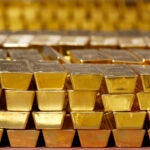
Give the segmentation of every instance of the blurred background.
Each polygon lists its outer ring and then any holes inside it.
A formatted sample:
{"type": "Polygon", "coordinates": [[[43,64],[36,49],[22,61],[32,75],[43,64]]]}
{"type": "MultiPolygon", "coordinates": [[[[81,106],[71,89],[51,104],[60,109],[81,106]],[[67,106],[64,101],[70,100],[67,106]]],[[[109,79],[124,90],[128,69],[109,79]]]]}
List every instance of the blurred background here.
{"type": "Polygon", "coordinates": [[[0,0],[0,30],[9,30],[13,31],[20,30],[88,30],[92,31],[99,30],[103,31],[126,30],[130,30],[134,29],[147,31],[150,30],[150,0],[0,0]]]}

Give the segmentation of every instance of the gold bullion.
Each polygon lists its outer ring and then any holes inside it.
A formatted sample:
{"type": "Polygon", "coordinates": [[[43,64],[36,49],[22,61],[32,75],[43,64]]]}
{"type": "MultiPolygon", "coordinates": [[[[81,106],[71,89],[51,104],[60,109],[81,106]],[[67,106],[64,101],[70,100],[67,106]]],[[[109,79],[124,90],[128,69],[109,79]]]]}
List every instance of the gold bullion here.
{"type": "Polygon", "coordinates": [[[73,111],[77,111],[84,110],[82,111],[89,110],[93,110],[95,105],[96,100],[96,96],[97,92],[95,91],[79,91],[69,90],[68,93],[69,101],[70,109],[73,111]]]}
{"type": "Polygon", "coordinates": [[[88,111],[78,112],[74,112],[76,111],[72,112],[71,111],[71,116],[74,128],[75,129],[99,129],[100,127],[103,115],[103,112],[88,111]]]}
{"type": "Polygon", "coordinates": [[[116,146],[119,147],[141,147],[142,145],[145,133],[145,130],[137,130],[139,129],[135,130],[136,129],[132,130],[128,130],[124,129],[125,130],[116,129],[114,131],[113,129],[113,134],[116,146]]]}
{"type": "Polygon", "coordinates": [[[37,129],[61,129],[63,125],[64,120],[66,112],[62,111],[62,112],[60,111],[58,112],[32,112],[33,117],[36,128],[37,129]]]}
{"type": "Polygon", "coordinates": [[[7,130],[7,133],[11,148],[12,147],[27,147],[25,148],[30,147],[36,147],[40,131],[38,130],[7,130]]]}
{"type": "Polygon", "coordinates": [[[34,99],[35,92],[33,91],[29,91],[13,90],[6,90],[5,92],[6,98],[6,102],[7,110],[12,111],[30,111],[32,108],[33,103],[34,99]]]}
{"type": "Polygon", "coordinates": [[[107,94],[103,94],[102,96],[102,100],[105,112],[106,111],[131,111],[132,106],[134,101],[134,94],[111,94],[113,95],[107,94]]]}
{"type": "Polygon", "coordinates": [[[145,111],[141,111],[139,112],[114,112],[114,116],[116,124],[116,128],[119,129],[142,129],[143,127],[146,115],[146,112],[145,111]]]}
{"type": "Polygon", "coordinates": [[[66,96],[66,92],[63,90],[51,90],[49,91],[36,91],[37,101],[39,110],[44,111],[52,111],[63,110],[65,108],[67,101],[65,97],[66,96]]]}
{"type": "Polygon", "coordinates": [[[0,128],[13,129],[25,129],[26,127],[26,126],[29,116],[30,113],[28,112],[16,112],[4,111],[0,111],[0,128]]]}

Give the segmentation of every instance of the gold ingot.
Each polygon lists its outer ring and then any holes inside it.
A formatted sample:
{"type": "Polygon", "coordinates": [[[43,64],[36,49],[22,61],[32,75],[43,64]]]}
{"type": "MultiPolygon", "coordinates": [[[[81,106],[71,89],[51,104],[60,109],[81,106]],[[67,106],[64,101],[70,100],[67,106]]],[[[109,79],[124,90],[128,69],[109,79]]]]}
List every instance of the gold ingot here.
{"type": "Polygon", "coordinates": [[[103,115],[103,112],[88,111],[84,112],[86,111],[82,112],[71,112],[71,116],[74,128],[75,129],[99,129],[100,127],[103,115]]]}
{"type": "Polygon", "coordinates": [[[27,148],[28,147],[36,147],[40,131],[38,130],[7,130],[7,133],[11,148],[12,147],[23,147],[27,148]]]}
{"type": "Polygon", "coordinates": [[[137,93],[138,102],[140,107],[140,110],[150,110],[150,100],[149,102],[150,93],[138,92],[140,93],[137,93]]]}
{"type": "Polygon", "coordinates": [[[95,105],[96,100],[96,96],[97,92],[95,91],[77,91],[69,90],[68,93],[69,101],[70,109],[73,111],[78,111],[83,110],[81,111],[89,110],[93,110],[95,105]]]}
{"type": "Polygon", "coordinates": [[[35,92],[33,91],[28,91],[12,90],[6,90],[5,92],[6,98],[6,102],[7,110],[12,111],[30,111],[32,108],[33,103],[34,99],[35,92]]]}
{"type": "Polygon", "coordinates": [[[119,95],[115,94],[112,95],[108,94],[103,94],[102,97],[102,101],[104,106],[104,110],[107,111],[131,111],[132,106],[134,101],[134,94],[117,94],[119,95]]]}
{"type": "Polygon", "coordinates": [[[4,111],[0,111],[0,128],[13,129],[25,129],[26,127],[27,122],[29,117],[30,112],[16,112],[4,111]]]}
{"type": "Polygon", "coordinates": [[[142,111],[138,112],[114,112],[114,116],[116,124],[116,128],[119,129],[142,129],[143,127],[146,115],[146,112],[142,111]]]}
{"type": "Polygon", "coordinates": [[[124,129],[124,130],[115,129],[114,131],[113,129],[113,134],[116,146],[119,147],[124,147],[129,148],[133,147],[133,148],[137,147],[141,147],[142,145],[145,133],[145,130],[138,130],[140,129],[136,130],[135,129],[133,130],[128,130],[124,129]]]}
{"type": "Polygon", "coordinates": [[[63,125],[64,120],[66,112],[62,111],[63,112],[32,112],[33,118],[35,123],[36,129],[61,129],[63,125]]]}
{"type": "Polygon", "coordinates": [[[65,98],[66,92],[62,90],[52,91],[53,90],[49,91],[36,91],[37,101],[39,110],[44,111],[54,111],[63,110],[65,107],[66,103],[67,103],[65,98]]]}
{"type": "Polygon", "coordinates": [[[4,129],[0,129],[0,142],[1,142],[3,134],[4,129]]]}
{"type": "Polygon", "coordinates": [[[53,147],[51,148],[58,147],[72,147],[72,145],[75,133],[75,130],[70,129],[66,130],[62,129],[63,130],[42,130],[43,135],[46,147],[53,147]]]}

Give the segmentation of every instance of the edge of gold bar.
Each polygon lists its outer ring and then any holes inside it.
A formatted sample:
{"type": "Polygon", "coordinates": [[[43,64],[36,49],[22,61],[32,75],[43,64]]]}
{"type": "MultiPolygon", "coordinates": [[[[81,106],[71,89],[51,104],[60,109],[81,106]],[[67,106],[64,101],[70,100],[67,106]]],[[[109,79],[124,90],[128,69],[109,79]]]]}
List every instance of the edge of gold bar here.
{"type": "Polygon", "coordinates": [[[138,130],[140,129],[134,130],[126,130],[114,129],[113,132],[113,134],[116,146],[119,147],[127,147],[125,148],[133,147],[133,148],[137,147],[141,147],[142,145],[145,133],[145,130],[138,130]]]}
{"type": "Polygon", "coordinates": [[[16,112],[4,111],[0,111],[0,128],[13,129],[25,129],[26,125],[27,124],[30,112],[16,112]]]}
{"type": "Polygon", "coordinates": [[[82,111],[80,110],[84,111],[86,110],[90,111],[88,110],[93,110],[95,105],[96,100],[96,96],[97,92],[95,91],[80,91],[68,90],[68,94],[69,100],[70,109],[73,111],[82,111]]]}
{"type": "Polygon", "coordinates": [[[149,139],[150,141],[150,128],[148,131],[149,139]]]}
{"type": "Polygon", "coordinates": [[[62,128],[64,121],[64,120],[66,113],[65,111],[60,111],[58,112],[32,112],[32,114],[36,128],[37,129],[62,129],[62,128]]]}
{"type": "Polygon", "coordinates": [[[135,98],[134,94],[111,94],[113,95],[107,94],[103,94],[102,96],[102,100],[104,108],[104,111],[131,111],[132,106],[134,101],[134,96],[135,98]]]}
{"type": "Polygon", "coordinates": [[[145,111],[142,111],[138,112],[113,112],[116,124],[116,128],[119,129],[142,129],[143,127],[146,116],[146,112],[145,111]]]}
{"type": "Polygon", "coordinates": [[[77,112],[73,111],[75,112],[71,112],[71,116],[74,128],[75,129],[99,129],[102,121],[103,113],[103,112],[87,111],[81,112],[77,112]]]}
{"type": "Polygon", "coordinates": [[[35,94],[35,91],[29,91],[13,90],[6,90],[5,92],[6,98],[6,102],[7,110],[12,111],[30,111],[32,108],[33,103],[35,94]]]}
{"type": "Polygon", "coordinates": [[[1,142],[4,130],[5,129],[0,129],[0,142],[1,142]]]}
{"type": "Polygon", "coordinates": [[[111,131],[112,130],[77,130],[79,138],[81,145],[81,147],[86,147],[90,148],[89,147],[93,148],[96,147],[94,148],[99,147],[107,147],[111,131]]]}
{"type": "Polygon", "coordinates": [[[150,122],[150,111],[148,111],[148,116],[150,122]]]}
{"type": "Polygon", "coordinates": [[[150,100],[149,102],[150,93],[140,92],[136,94],[137,96],[140,109],[141,110],[150,110],[150,100]]]}
{"type": "Polygon", "coordinates": [[[71,129],[66,129],[68,130],[61,129],[63,130],[42,130],[43,135],[46,147],[65,147],[67,148],[72,147],[73,140],[75,135],[75,130],[71,129]]]}
{"type": "Polygon", "coordinates": [[[65,99],[66,95],[66,92],[63,90],[51,90],[49,91],[36,91],[37,101],[38,106],[39,110],[44,111],[55,111],[62,110],[64,109],[67,102],[66,97],[65,99]]]}
{"type": "Polygon", "coordinates": [[[24,148],[31,147],[36,147],[38,139],[40,132],[39,130],[7,130],[7,133],[11,148],[12,147],[26,147],[24,148]]]}

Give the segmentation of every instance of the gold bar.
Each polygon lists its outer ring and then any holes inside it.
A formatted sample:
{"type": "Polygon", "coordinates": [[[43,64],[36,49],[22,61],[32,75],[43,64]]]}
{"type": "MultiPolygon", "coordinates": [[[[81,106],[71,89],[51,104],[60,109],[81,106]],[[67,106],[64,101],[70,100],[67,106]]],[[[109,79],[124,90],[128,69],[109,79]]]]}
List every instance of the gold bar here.
{"type": "Polygon", "coordinates": [[[7,58],[7,54],[5,50],[0,49],[0,60],[5,60],[7,58]]]}
{"type": "Polygon", "coordinates": [[[88,111],[78,112],[74,112],[76,111],[72,112],[71,111],[71,116],[74,128],[75,129],[99,129],[102,121],[103,113],[103,112],[88,111]]]}
{"type": "Polygon", "coordinates": [[[57,111],[65,109],[65,108],[67,104],[66,96],[66,92],[63,90],[56,90],[52,91],[53,90],[49,91],[36,91],[37,101],[39,110],[44,111],[57,111]]]}
{"type": "Polygon", "coordinates": [[[132,106],[134,101],[134,96],[135,98],[134,94],[112,94],[114,95],[107,94],[103,94],[102,96],[102,100],[104,108],[104,111],[131,111],[132,106]]]}
{"type": "Polygon", "coordinates": [[[65,82],[67,74],[67,73],[61,65],[57,63],[53,62],[34,62],[32,68],[34,72],[34,75],[38,91],[39,90],[62,90],[64,87],[65,82]]]}
{"type": "Polygon", "coordinates": [[[26,61],[21,61],[21,60],[19,61],[0,61],[0,65],[1,79],[1,83],[2,89],[9,89],[22,90],[26,90],[28,89],[32,78],[32,74],[28,64],[26,61]]]}
{"type": "Polygon", "coordinates": [[[124,130],[126,129],[122,130],[117,129],[113,130],[113,134],[116,146],[117,147],[124,147],[128,148],[131,147],[129,148],[141,147],[142,145],[145,133],[145,130],[124,130]]]}
{"type": "Polygon", "coordinates": [[[119,94],[124,93],[133,93],[135,90],[137,78],[137,74],[126,65],[118,65],[107,64],[103,65],[96,65],[97,69],[104,74],[106,85],[109,93],[113,94],[117,93],[119,94]]]}
{"type": "Polygon", "coordinates": [[[26,127],[26,126],[29,116],[30,113],[28,112],[16,112],[4,111],[0,111],[0,128],[13,129],[25,129],[26,127]]]}
{"type": "Polygon", "coordinates": [[[64,66],[65,68],[69,73],[70,80],[72,85],[73,90],[99,90],[100,88],[101,83],[102,79],[102,75],[95,67],[95,65],[89,64],[65,64],[64,66]]]}
{"type": "Polygon", "coordinates": [[[100,54],[106,56],[104,57],[108,57],[111,61],[112,59],[112,63],[119,64],[142,64],[142,59],[138,58],[135,54],[134,56],[130,51],[125,50],[113,49],[114,50],[110,49],[103,49],[99,50],[100,54]]]}
{"type": "Polygon", "coordinates": [[[63,125],[64,120],[66,112],[64,111],[61,112],[61,111],[57,112],[32,112],[32,114],[36,128],[37,129],[61,129],[63,125]]]}
{"type": "Polygon", "coordinates": [[[146,116],[146,112],[145,111],[142,111],[138,112],[113,112],[116,124],[116,128],[119,129],[142,129],[143,127],[146,116]]]}
{"type": "Polygon", "coordinates": [[[28,148],[32,147],[36,147],[40,131],[38,130],[7,130],[7,133],[11,148],[12,147],[20,147],[24,148],[23,147],[27,148],[28,146],[28,148]]]}
{"type": "Polygon", "coordinates": [[[5,93],[6,98],[6,102],[7,110],[12,111],[31,111],[34,99],[35,92],[33,91],[28,91],[12,90],[6,90],[5,93]]]}
{"type": "Polygon", "coordinates": [[[109,130],[77,130],[81,145],[81,147],[95,148],[98,147],[107,147],[111,131],[109,130]]]}
{"type": "Polygon", "coordinates": [[[96,98],[96,96],[97,92],[95,91],[78,91],[70,90],[68,91],[69,103],[71,111],[78,111],[83,110],[81,111],[89,110],[87,111],[92,110],[93,110],[95,106],[96,98]]]}
{"type": "Polygon", "coordinates": [[[68,53],[70,55],[72,63],[110,63],[111,61],[112,60],[108,58],[108,57],[101,54],[100,54],[98,50],[94,49],[89,49],[81,50],[83,49],[78,50],[79,49],[75,50],[69,50],[68,53]]]}
{"type": "Polygon", "coordinates": [[[53,147],[51,148],[58,147],[56,148],[60,147],[64,147],[68,148],[73,146],[72,145],[75,133],[75,130],[70,129],[66,130],[62,129],[63,130],[42,130],[43,135],[46,147],[53,147]]]}

